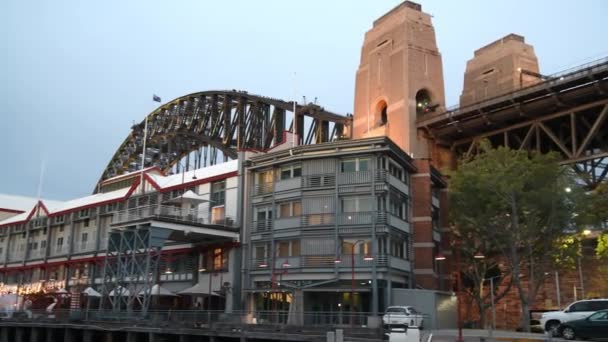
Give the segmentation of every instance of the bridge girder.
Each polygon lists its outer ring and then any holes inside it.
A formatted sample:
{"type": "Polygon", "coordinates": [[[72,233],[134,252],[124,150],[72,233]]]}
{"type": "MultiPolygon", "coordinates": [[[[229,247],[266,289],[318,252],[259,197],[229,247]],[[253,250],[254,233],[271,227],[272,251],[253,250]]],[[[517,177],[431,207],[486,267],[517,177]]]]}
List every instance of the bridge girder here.
{"type": "Polygon", "coordinates": [[[251,150],[264,151],[284,142],[286,131],[293,131],[295,121],[295,128],[299,145],[328,142],[339,139],[350,137],[351,118],[330,112],[315,104],[296,105],[294,114],[294,103],[272,98],[249,94],[244,91],[229,90],[231,91],[209,91],[194,93],[177,98],[160,106],[152,112],[141,122],[133,126],[131,132],[116,151],[101,176],[98,184],[106,179],[141,168],[145,122],[147,118],[147,129],[145,167],[155,166],[167,173],[183,158],[196,151],[209,148],[221,151],[226,158],[236,159],[238,150],[251,150]],[[288,127],[286,120],[290,111],[292,120],[288,127]]]}

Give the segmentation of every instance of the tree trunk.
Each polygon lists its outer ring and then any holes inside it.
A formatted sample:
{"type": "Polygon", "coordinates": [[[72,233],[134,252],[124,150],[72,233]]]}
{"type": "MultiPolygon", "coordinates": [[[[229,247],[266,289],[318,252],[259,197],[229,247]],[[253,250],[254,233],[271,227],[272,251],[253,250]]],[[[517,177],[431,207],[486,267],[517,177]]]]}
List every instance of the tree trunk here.
{"type": "Polygon", "coordinates": [[[524,332],[530,332],[530,319],[529,321],[530,314],[529,305],[527,301],[526,302],[522,301],[522,312],[521,325],[524,332]]]}

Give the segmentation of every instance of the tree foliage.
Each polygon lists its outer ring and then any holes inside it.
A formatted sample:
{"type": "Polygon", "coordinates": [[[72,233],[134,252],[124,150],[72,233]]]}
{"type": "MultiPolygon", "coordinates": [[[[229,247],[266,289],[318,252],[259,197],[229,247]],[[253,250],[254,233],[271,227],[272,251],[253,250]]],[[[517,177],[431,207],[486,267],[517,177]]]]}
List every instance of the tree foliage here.
{"type": "Polygon", "coordinates": [[[463,246],[473,244],[491,258],[484,261],[505,262],[503,273],[510,274],[513,285],[517,290],[522,308],[522,327],[529,332],[529,307],[543,281],[544,272],[556,262],[560,262],[568,254],[563,250],[565,237],[572,231],[572,214],[576,203],[571,199],[572,193],[563,190],[567,188],[574,188],[576,184],[567,169],[559,166],[557,154],[530,154],[526,151],[517,151],[502,147],[494,149],[486,142],[481,142],[480,153],[472,158],[460,161],[458,169],[451,174],[450,188],[451,217],[455,233],[461,240],[463,246]],[[526,276],[525,282],[521,274],[526,276]]]}

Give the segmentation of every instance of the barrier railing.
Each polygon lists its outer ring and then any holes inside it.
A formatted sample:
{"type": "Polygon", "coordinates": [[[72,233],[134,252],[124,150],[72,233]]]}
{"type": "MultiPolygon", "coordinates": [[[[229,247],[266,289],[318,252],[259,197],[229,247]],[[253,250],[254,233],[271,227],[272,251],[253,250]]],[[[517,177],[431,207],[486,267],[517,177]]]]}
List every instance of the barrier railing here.
{"type": "Polygon", "coordinates": [[[203,211],[196,209],[183,209],[179,207],[169,206],[143,206],[115,212],[113,216],[112,224],[117,224],[145,219],[165,219],[184,222],[211,225],[219,225],[229,227],[235,227],[235,222],[233,218],[228,216],[222,215],[218,217],[209,214],[203,211]]]}
{"type": "Polygon", "coordinates": [[[67,309],[35,309],[15,310],[11,308],[0,311],[0,317],[4,321],[27,322],[33,322],[51,324],[60,324],[80,322],[110,322],[121,325],[137,324],[139,326],[170,327],[175,328],[214,328],[233,325],[287,325],[312,327],[349,326],[367,327],[368,318],[373,316],[370,312],[352,311],[348,304],[338,306],[335,311],[310,311],[278,310],[236,311],[228,313],[222,310],[150,310],[145,313],[136,310],[130,311],[120,311],[92,309],[71,310],[67,309]]]}

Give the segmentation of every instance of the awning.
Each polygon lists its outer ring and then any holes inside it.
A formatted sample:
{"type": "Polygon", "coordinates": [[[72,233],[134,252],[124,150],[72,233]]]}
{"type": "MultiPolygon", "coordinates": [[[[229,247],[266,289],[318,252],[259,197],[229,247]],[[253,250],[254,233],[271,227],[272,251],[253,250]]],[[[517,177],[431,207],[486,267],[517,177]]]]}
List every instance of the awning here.
{"type": "MultiPolygon", "coordinates": [[[[197,283],[197,284],[191,287],[178,292],[178,294],[183,295],[202,295],[209,296],[209,289],[208,285],[200,283],[197,283]]],[[[217,294],[212,292],[210,296],[221,296],[217,294]]]]}
{"type": "Polygon", "coordinates": [[[130,294],[129,290],[121,286],[118,286],[109,293],[109,296],[129,296],[130,294]]]}
{"type": "Polygon", "coordinates": [[[150,289],[143,290],[138,293],[138,295],[144,295],[151,292],[152,297],[153,296],[177,296],[174,293],[166,289],[158,284],[156,284],[150,289]]]}
{"type": "Polygon", "coordinates": [[[89,287],[82,291],[82,293],[87,295],[90,297],[101,297],[101,294],[97,291],[92,288],[93,287],[89,287]]]}
{"type": "Polygon", "coordinates": [[[209,202],[214,202],[210,200],[202,197],[202,196],[195,193],[191,190],[187,190],[184,194],[171,199],[163,203],[172,204],[179,204],[184,203],[197,204],[209,202]]]}

